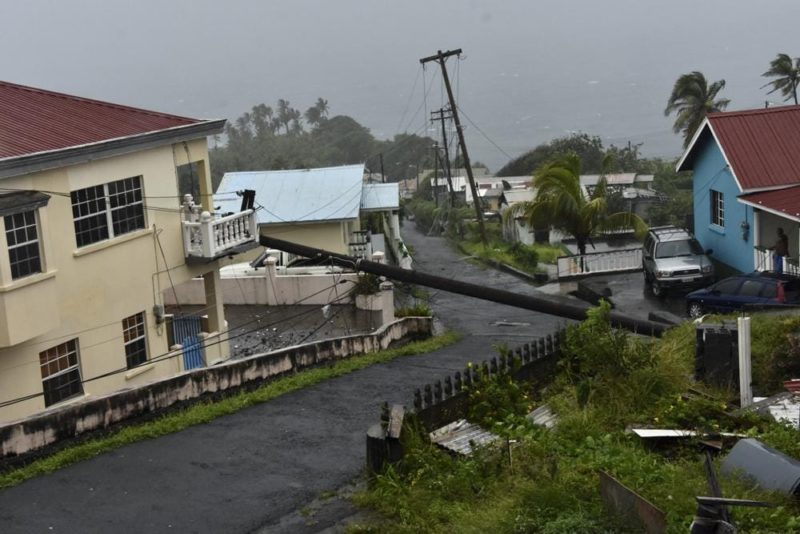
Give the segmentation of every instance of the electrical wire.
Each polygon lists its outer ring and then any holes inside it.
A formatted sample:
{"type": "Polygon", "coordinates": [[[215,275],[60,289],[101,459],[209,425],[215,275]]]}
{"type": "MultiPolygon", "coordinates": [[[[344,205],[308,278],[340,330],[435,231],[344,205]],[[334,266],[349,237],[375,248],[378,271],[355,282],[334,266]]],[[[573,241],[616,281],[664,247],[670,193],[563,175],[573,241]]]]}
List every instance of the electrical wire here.
{"type": "MultiPolygon", "coordinates": [[[[232,329],[220,332],[217,336],[217,340],[207,343],[202,343],[202,350],[255,332],[263,328],[267,328],[281,323],[287,321],[292,320],[319,310],[316,306],[310,309],[291,316],[280,319],[271,323],[265,324],[253,329],[238,333],[239,334],[224,336],[230,333],[232,329]]],[[[182,352],[169,351],[149,359],[143,364],[150,364],[159,362],[182,356],[182,352]]],[[[31,394],[0,402],[0,408],[15,404],[38,397],[43,396],[44,392],[31,394]]],[[[131,370],[126,367],[111,371],[86,379],[81,379],[81,385],[131,370]]],[[[299,303],[324,291],[330,291],[332,285],[301,299],[299,303]]],[[[257,318],[237,326],[239,328],[260,320],[262,318],[258,317],[257,318]]],[[[304,337],[301,343],[322,327],[320,326],[313,331],[309,336],[304,337]]],[[[35,364],[38,363],[34,361],[29,364],[35,364]]]]}
{"type": "Polygon", "coordinates": [[[491,144],[500,152],[506,157],[510,160],[515,159],[511,156],[504,150],[493,140],[465,113],[463,109],[459,105],[458,109],[462,116],[464,116],[471,125],[491,144]]]}

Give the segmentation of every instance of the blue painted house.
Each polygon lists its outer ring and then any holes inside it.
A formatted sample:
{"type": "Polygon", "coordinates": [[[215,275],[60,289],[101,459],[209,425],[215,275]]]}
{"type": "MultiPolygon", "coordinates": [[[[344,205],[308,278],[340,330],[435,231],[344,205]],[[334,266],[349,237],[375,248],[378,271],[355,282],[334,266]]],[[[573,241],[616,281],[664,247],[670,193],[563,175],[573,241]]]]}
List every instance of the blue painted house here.
{"type": "Polygon", "coordinates": [[[787,270],[797,270],[800,238],[800,105],[773,108],[709,114],[694,136],[677,166],[678,171],[694,170],[693,186],[695,234],[703,247],[713,249],[714,259],[738,271],[772,270],[772,258],[768,248],[774,245],[778,228],[782,228],[789,237],[789,254],[787,270]]]}

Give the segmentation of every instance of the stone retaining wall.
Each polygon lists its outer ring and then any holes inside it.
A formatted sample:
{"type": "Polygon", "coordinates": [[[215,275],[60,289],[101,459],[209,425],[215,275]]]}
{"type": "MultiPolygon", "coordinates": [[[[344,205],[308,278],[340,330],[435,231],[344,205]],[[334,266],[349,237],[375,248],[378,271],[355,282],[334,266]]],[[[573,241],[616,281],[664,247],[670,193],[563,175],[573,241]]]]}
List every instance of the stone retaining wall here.
{"type": "Polygon", "coordinates": [[[94,431],[100,431],[120,423],[160,412],[180,403],[185,403],[223,392],[229,392],[289,373],[356,355],[386,349],[392,342],[429,337],[432,332],[432,319],[428,317],[407,317],[385,325],[372,334],[350,336],[300,345],[242,359],[228,361],[212,367],[193,370],[168,379],[67,405],[0,426],[0,467],[11,459],[94,431]]]}

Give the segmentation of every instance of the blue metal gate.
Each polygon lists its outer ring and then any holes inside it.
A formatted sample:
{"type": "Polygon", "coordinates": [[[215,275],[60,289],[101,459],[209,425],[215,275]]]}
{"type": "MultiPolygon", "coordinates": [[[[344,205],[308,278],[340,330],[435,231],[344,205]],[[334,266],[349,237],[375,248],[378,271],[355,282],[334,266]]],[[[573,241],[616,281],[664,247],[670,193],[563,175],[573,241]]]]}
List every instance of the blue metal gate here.
{"type": "Polygon", "coordinates": [[[184,369],[189,370],[205,366],[204,350],[202,340],[199,335],[201,331],[201,317],[190,315],[184,316],[176,316],[173,320],[173,331],[175,341],[183,346],[184,369]]]}

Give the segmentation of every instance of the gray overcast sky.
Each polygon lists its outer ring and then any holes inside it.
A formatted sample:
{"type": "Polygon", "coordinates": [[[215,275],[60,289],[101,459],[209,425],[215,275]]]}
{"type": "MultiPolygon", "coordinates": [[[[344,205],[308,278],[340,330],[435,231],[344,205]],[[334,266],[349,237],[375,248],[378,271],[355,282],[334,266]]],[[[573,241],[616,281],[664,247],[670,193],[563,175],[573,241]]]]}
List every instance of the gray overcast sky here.
{"type": "MultiPolygon", "coordinates": [[[[0,6],[0,79],[189,116],[235,118],[255,104],[285,98],[302,111],[321,96],[329,100],[332,113],[351,115],[383,139],[405,129],[411,132],[424,130],[423,110],[438,109],[443,99],[433,64],[423,75],[432,89],[424,101],[419,59],[440,49],[463,48],[465,60],[448,63],[458,81],[459,105],[480,128],[507,153],[515,156],[541,142],[576,130],[602,136],[607,143],[644,142],[644,154],[676,157],[680,151],[680,138],[670,133],[671,119],[662,116],[666,100],[678,74],[701,69],[710,80],[727,79],[724,95],[732,99],[731,110],[763,106],[767,97],[762,74],[779,51],[800,57],[797,35],[800,5],[796,0],[515,0],[502,1],[454,0],[271,0],[138,0],[132,3],[113,0],[5,0],[0,6]]],[[[508,159],[470,126],[467,139],[473,156],[496,170],[508,159]]]]}

